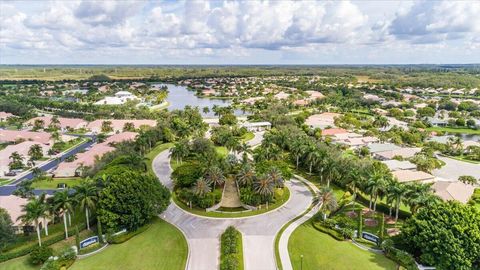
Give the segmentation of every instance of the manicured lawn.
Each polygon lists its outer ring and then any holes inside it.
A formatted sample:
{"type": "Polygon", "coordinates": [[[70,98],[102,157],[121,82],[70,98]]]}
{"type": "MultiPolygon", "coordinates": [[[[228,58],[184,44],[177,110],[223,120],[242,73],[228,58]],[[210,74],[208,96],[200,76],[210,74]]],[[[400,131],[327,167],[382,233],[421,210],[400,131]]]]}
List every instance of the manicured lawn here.
{"type": "Polygon", "coordinates": [[[469,159],[465,156],[461,155],[463,156],[446,156],[449,158],[464,162],[466,162],[474,164],[480,164],[480,161],[477,161],[469,159]]]}
{"type": "Polygon", "coordinates": [[[172,191],[172,198],[175,203],[181,208],[191,213],[202,216],[218,218],[224,218],[243,217],[252,216],[268,212],[273,210],[281,206],[286,202],[287,202],[290,196],[290,192],[288,188],[284,188],[282,189],[276,189],[275,194],[276,198],[276,202],[274,204],[270,204],[267,210],[266,205],[262,205],[260,209],[252,211],[242,212],[206,212],[204,209],[196,208],[195,207],[191,209],[184,203],[177,198],[175,193],[172,191]]]}
{"type": "Polygon", "coordinates": [[[301,269],[301,255],[303,255],[303,270],[331,269],[340,270],[355,270],[396,269],[396,264],[384,256],[366,251],[359,248],[347,241],[338,241],[328,235],[317,231],[308,221],[295,230],[289,239],[288,248],[290,257],[292,261],[293,269],[301,269]]]}
{"type": "Polygon", "coordinates": [[[1,263],[0,264],[0,269],[5,270],[35,270],[40,269],[40,266],[35,266],[31,265],[28,261],[28,256],[25,256],[14,259],[1,263]]]}
{"type": "Polygon", "coordinates": [[[106,270],[110,269],[114,270],[119,269],[126,270],[130,269],[134,270],[139,269],[146,270],[153,269],[157,270],[161,269],[170,270],[181,270],[185,269],[187,254],[187,243],[182,233],[172,225],[158,218],[148,230],[136,236],[124,243],[116,245],[111,245],[101,252],[95,255],[82,259],[77,260],[69,270],[82,270],[87,269],[92,270],[97,269],[106,270]]]}
{"type": "Polygon", "coordinates": [[[0,179],[0,186],[7,184],[13,180],[10,179],[0,179]]]}
{"type": "Polygon", "coordinates": [[[241,141],[244,142],[246,142],[253,139],[255,136],[252,132],[248,132],[242,137],[241,141]]]}
{"type": "Polygon", "coordinates": [[[146,159],[147,168],[148,172],[152,173],[153,175],[152,165],[153,159],[159,154],[163,151],[173,146],[173,144],[171,143],[162,143],[164,144],[159,144],[152,149],[149,153],[145,155],[146,159]]]}
{"type": "Polygon", "coordinates": [[[81,179],[82,178],[55,178],[51,179],[47,179],[33,182],[32,187],[36,189],[57,189],[57,185],[61,183],[65,183],[70,188],[75,186],[79,184],[81,179]]]}
{"type": "Polygon", "coordinates": [[[476,130],[467,128],[461,128],[443,127],[430,127],[425,130],[431,131],[435,131],[437,132],[439,131],[451,133],[455,133],[472,134],[479,134],[480,136],[480,130],[476,130]]]}

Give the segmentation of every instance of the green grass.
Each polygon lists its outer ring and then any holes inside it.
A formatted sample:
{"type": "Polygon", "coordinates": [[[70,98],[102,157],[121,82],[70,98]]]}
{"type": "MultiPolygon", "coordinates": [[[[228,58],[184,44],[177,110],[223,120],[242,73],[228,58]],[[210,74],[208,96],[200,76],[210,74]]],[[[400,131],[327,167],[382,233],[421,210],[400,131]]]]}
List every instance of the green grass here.
{"type": "Polygon", "coordinates": [[[0,264],[0,269],[5,270],[36,270],[40,269],[40,266],[35,266],[31,265],[28,261],[29,256],[24,256],[22,257],[17,258],[1,263],[0,264]]]}
{"type": "Polygon", "coordinates": [[[253,139],[255,136],[252,132],[249,132],[245,133],[241,140],[242,142],[246,142],[253,139]]]}
{"type": "Polygon", "coordinates": [[[162,143],[164,144],[159,144],[154,147],[150,152],[145,155],[146,159],[147,168],[148,172],[152,173],[153,175],[152,165],[153,159],[159,154],[165,150],[173,146],[173,144],[171,143],[162,143]]]}
{"type": "Polygon", "coordinates": [[[63,152],[71,148],[87,141],[87,139],[81,138],[76,138],[67,142],[59,148],[60,152],[63,152]]]}
{"type": "Polygon", "coordinates": [[[191,209],[184,203],[177,198],[175,193],[172,191],[172,199],[179,207],[188,212],[201,216],[217,218],[224,218],[245,217],[252,216],[265,213],[274,210],[282,205],[287,202],[290,196],[290,192],[288,188],[285,188],[282,190],[277,189],[275,192],[276,200],[275,204],[269,204],[268,210],[264,204],[261,209],[252,211],[244,212],[207,212],[203,209],[198,208],[194,207],[191,209]]]}
{"type": "Polygon", "coordinates": [[[12,180],[13,179],[0,179],[0,186],[10,183],[12,180]]]}
{"type": "Polygon", "coordinates": [[[288,245],[289,254],[293,265],[293,269],[301,269],[301,255],[303,255],[303,270],[325,269],[346,270],[357,270],[396,269],[396,264],[383,255],[369,252],[359,248],[347,241],[338,241],[326,234],[320,232],[313,227],[309,220],[296,229],[290,237],[288,245]]]}
{"type": "Polygon", "coordinates": [[[460,161],[465,162],[471,163],[474,164],[480,164],[480,161],[477,161],[469,159],[466,157],[462,155],[463,156],[446,156],[446,157],[460,161]]]}
{"type": "Polygon", "coordinates": [[[180,231],[172,225],[158,218],[148,230],[136,236],[124,243],[116,245],[111,245],[99,253],[83,259],[78,259],[69,270],[82,270],[86,269],[93,270],[97,269],[102,270],[112,269],[113,270],[120,269],[124,270],[135,269],[147,270],[152,269],[158,270],[162,269],[169,270],[181,270],[185,269],[188,250],[186,239],[180,231]]]}
{"type": "Polygon", "coordinates": [[[480,130],[476,130],[467,128],[462,128],[444,127],[430,127],[425,130],[431,131],[440,132],[457,133],[468,134],[473,134],[480,135],[480,130]]]}
{"type": "Polygon", "coordinates": [[[52,179],[47,179],[39,181],[34,181],[32,185],[33,189],[57,189],[57,185],[60,183],[66,183],[69,188],[73,187],[79,184],[81,179],[82,178],[54,178],[52,179]]]}

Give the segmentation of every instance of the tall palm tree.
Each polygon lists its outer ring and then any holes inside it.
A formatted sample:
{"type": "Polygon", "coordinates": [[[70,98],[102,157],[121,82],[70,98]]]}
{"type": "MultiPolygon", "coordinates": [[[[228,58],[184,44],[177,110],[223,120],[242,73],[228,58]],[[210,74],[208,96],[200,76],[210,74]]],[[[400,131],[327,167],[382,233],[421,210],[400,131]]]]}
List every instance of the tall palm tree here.
{"type": "Polygon", "coordinates": [[[243,163],[246,163],[248,160],[248,154],[250,154],[252,153],[252,149],[250,147],[247,143],[243,142],[239,147],[239,152],[243,153],[242,154],[243,163]]]}
{"type": "Polygon", "coordinates": [[[86,218],[87,230],[90,230],[89,213],[89,211],[94,209],[96,204],[97,198],[97,191],[95,186],[89,179],[85,179],[87,180],[82,181],[79,185],[75,186],[75,195],[76,199],[78,202],[81,209],[84,209],[86,218]]]}
{"type": "Polygon", "coordinates": [[[46,193],[42,193],[38,198],[39,202],[42,204],[43,208],[43,213],[42,215],[45,232],[46,237],[47,236],[49,235],[48,230],[48,220],[51,216],[53,211],[52,212],[52,207],[50,202],[47,198],[46,193]]]}
{"type": "Polygon", "coordinates": [[[373,204],[373,211],[376,211],[376,204],[378,197],[379,194],[385,185],[385,177],[384,173],[380,170],[378,169],[374,169],[372,173],[370,178],[367,180],[366,185],[366,191],[370,193],[369,208],[372,209],[372,202],[373,204]]]}
{"type": "Polygon", "coordinates": [[[69,191],[68,189],[54,193],[54,209],[57,211],[61,211],[63,216],[65,234],[65,238],[68,238],[67,217],[71,213],[73,213],[74,203],[74,199],[70,196],[69,191]]]}
{"type": "Polygon", "coordinates": [[[260,195],[265,199],[269,198],[273,193],[274,191],[274,184],[271,179],[271,178],[263,176],[257,179],[254,183],[254,189],[256,193],[260,195]]]}
{"type": "Polygon", "coordinates": [[[171,157],[176,159],[177,165],[179,162],[182,163],[182,159],[188,156],[190,151],[189,149],[189,145],[188,140],[186,140],[184,139],[179,142],[175,143],[175,144],[170,150],[170,155],[171,157]]]}
{"type": "Polygon", "coordinates": [[[321,159],[322,157],[321,153],[315,148],[311,148],[313,149],[310,149],[307,155],[306,160],[309,166],[309,173],[312,173],[313,165],[317,164],[321,159]]]}
{"type": "Polygon", "coordinates": [[[319,212],[323,213],[323,219],[326,220],[327,216],[327,211],[331,212],[335,210],[338,206],[336,198],[332,190],[328,187],[322,187],[316,195],[316,197],[314,200],[321,203],[321,205],[319,209],[319,212]]]}
{"type": "Polygon", "coordinates": [[[283,187],[284,181],[283,176],[280,170],[276,167],[271,167],[269,171],[267,172],[266,177],[269,178],[276,188],[277,187],[283,187]]]}
{"type": "Polygon", "coordinates": [[[219,167],[215,166],[213,166],[208,169],[205,177],[208,182],[213,183],[213,190],[215,190],[217,184],[220,185],[224,183],[225,181],[225,176],[224,176],[222,171],[219,167]]]}
{"type": "Polygon", "coordinates": [[[247,164],[243,166],[242,167],[239,172],[236,176],[237,180],[238,181],[240,185],[245,186],[251,185],[255,180],[255,172],[253,169],[250,165],[247,164]]]}
{"type": "Polygon", "coordinates": [[[194,186],[194,190],[193,188],[195,194],[201,197],[206,196],[204,195],[208,193],[211,191],[210,184],[209,182],[202,177],[198,179],[197,180],[194,186]]]}
{"type": "Polygon", "coordinates": [[[405,202],[410,208],[411,213],[414,214],[422,207],[430,205],[436,202],[438,198],[431,193],[431,184],[414,183],[406,186],[408,190],[405,195],[405,202]]]}
{"type": "Polygon", "coordinates": [[[400,204],[403,200],[404,196],[407,194],[408,190],[405,185],[395,180],[396,181],[391,182],[388,189],[388,193],[395,199],[395,222],[397,222],[398,218],[398,214],[400,206],[400,204]]]}
{"type": "Polygon", "coordinates": [[[308,147],[303,140],[297,139],[291,145],[291,152],[295,158],[296,163],[296,167],[298,170],[300,158],[308,151],[308,147]]]}
{"type": "Polygon", "coordinates": [[[16,219],[21,221],[26,224],[30,224],[32,221],[34,224],[36,229],[39,246],[42,246],[40,231],[39,220],[43,217],[44,213],[44,206],[41,201],[37,198],[32,198],[27,204],[22,206],[22,210],[23,214],[16,219]]]}

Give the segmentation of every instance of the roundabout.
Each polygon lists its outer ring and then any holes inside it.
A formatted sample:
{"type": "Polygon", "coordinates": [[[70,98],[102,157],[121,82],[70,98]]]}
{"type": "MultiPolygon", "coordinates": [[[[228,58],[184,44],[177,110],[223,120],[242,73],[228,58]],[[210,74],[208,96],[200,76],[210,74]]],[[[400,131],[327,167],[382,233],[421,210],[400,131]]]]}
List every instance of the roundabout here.
{"type": "MultiPolygon", "coordinates": [[[[218,269],[220,251],[219,235],[229,226],[234,226],[242,233],[243,239],[244,261],[245,269],[250,270],[277,269],[274,244],[276,235],[282,226],[308,209],[312,202],[313,196],[309,189],[301,180],[292,179],[284,184],[289,190],[290,195],[288,200],[277,208],[267,212],[252,216],[236,217],[213,217],[201,216],[184,210],[175,203],[171,203],[161,217],[179,228],[186,236],[189,248],[189,256],[186,268],[190,270],[218,269]]],[[[173,183],[170,176],[172,172],[170,165],[169,151],[164,151],[155,157],[152,165],[154,173],[162,183],[170,189],[173,189],[173,183]]]]}

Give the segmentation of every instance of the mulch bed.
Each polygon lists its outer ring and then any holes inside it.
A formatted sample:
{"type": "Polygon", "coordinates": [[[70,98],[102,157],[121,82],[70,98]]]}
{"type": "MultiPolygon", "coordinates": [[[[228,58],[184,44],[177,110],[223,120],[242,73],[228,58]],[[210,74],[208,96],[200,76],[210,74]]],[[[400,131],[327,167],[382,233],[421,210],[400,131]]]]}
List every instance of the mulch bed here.
{"type": "Polygon", "coordinates": [[[364,222],[366,226],[370,227],[374,227],[378,225],[378,221],[376,219],[372,219],[368,218],[367,220],[366,218],[364,222]]]}

